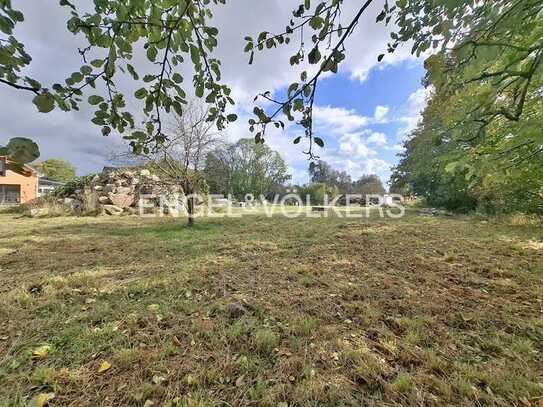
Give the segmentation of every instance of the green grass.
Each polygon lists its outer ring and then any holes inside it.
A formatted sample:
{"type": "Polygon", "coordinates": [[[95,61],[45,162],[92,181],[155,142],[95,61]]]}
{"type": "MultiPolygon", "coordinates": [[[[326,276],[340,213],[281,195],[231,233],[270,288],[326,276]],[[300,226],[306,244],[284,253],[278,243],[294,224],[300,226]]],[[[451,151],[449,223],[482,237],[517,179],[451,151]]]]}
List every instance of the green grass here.
{"type": "Polygon", "coordinates": [[[192,231],[183,227],[183,219],[79,218],[21,219],[10,213],[0,216],[0,406],[25,406],[35,394],[55,392],[51,405],[117,405],[142,406],[149,400],[156,406],[284,405],[297,406],[420,405],[431,402],[440,405],[520,405],[527,400],[534,405],[543,397],[543,313],[543,230],[534,225],[510,225],[467,218],[421,217],[411,214],[400,220],[372,218],[268,218],[260,214],[235,219],[219,218],[199,219],[192,231]],[[32,359],[32,351],[46,344],[51,349],[44,359],[32,359]],[[240,304],[244,311],[232,317],[228,311],[230,304],[240,304]],[[105,360],[112,364],[109,370],[98,374],[99,364],[105,360]]]}

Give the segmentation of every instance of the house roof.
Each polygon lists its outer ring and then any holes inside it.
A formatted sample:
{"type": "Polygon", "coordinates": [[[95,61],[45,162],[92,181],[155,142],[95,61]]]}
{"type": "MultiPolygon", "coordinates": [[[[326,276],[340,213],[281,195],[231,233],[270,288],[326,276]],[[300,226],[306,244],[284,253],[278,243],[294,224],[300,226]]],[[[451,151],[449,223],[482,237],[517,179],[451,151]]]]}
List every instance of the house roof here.
{"type": "MultiPolygon", "coordinates": [[[[31,175],[38,175],[38,171],[34,168],[31,166],[27,164],[23,164],[23,165],[27,170],[31,172],[31,175]]],[[[8,161],[8,157],[6,156],[0,156],[0,160],[2,160],[6,162],[8,161]]]]}
{"type": "Polygon", "coordinates": [[[38,180],[40,186],[41,185],[60,186],[62,186],[66,184],[65,182],[62,182],[49,179],[45,177],[41,177],[41,175],[38,180]]]}

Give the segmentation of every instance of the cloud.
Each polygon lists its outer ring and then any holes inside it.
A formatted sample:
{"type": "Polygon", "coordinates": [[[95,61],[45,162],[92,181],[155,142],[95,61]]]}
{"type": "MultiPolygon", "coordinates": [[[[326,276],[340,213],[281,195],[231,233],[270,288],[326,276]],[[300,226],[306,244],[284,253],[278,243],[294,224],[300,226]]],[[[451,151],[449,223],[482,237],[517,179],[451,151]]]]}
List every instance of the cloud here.
{"type": "Polygon", "coordinates": [[[361,136],[365,133],[364,132],[356,133],[348,134],[340,138],[339,143],[339,147],[338,151],[340,155],[355,157],[366,157],[375,156],[377,153],[373,150],[367,147],[363,141],[361,136]]]}
{"type": "MultiPolygon", "coordinates": [[[[248,65],[248,55],[243,52],[244,36],[257,34],[261,31],[281,32],[292,16],[292,10],[298,7],[298,0],[271,0],[267,1],[237,0],[216,7],[212,23],[220,29],[220,40],[216,55],[221,60],[224,81],[232,87],[232,94],[237,102],[236,109],[241,119],[225,133],[230,141],[251,135],[246,129],[247,114],[252,111],[253,97],[264,90],[278,91],[299,78],[300,71],[307,67],[290,67],[289,57],[299,45],[295,40],[289,46],[270,49],[256,55],[253,65],[248,65]]],[[[100,135],[99,128],[90,123],[91,109],[68,113],[55,112],[45,115],[38,113],[32,105],[32,95],[0,86],[0,99],[6,102],[0,112],[3,133],[0,142],[10,137],[21,136],[31,137],[39,143],[43,159],[58,157],[67,159],[74,163],[80,174],[97,171],[107,164],[110,152],[125,149],[126,142],[118,135],[105,138],[100,135]]],[[[16,33],[34,58],[27,74],[37,78],[43,83],[61,82],[82,64],[78,49],[84,46],[81,36],[74,36],[66,31],[66,22],[70,17],[67,9],[26,0],[17,4],[25,14],[25,21],[17,27],[16,33]]],[[[407,46],[392,55],[387,55],[381,64],[377,64],[377,55],[384,51],[391,29],[374,21],[382,6],[382,1],[377,1],[365,12],[356,29],[346,42],[347,57],[340,67],[340,72],[358,80],[364,80],[372,69],[412,59],[407,46]]],[[[369,124],[391,120],[388,106],[378,106],[373,117],[366,117],[339,106],[322,106],[316,108],[317,131],[335,136],[356,133],[369,124]]],[[[299,130],[293,128],[284,133],[271,134],[266,140],[285,155],[295,170],[306,163],[302,145],[291,147],[292,136],[299,130]]],[[[356,2],[344,2],[342,17],[344,27],[360,5],[356,2]]],[[[363,138],[352,145],[359,156],[372,155],[363,138]]],[[[78,0],[77,5],[86,9],[93,9],[92,0],[78,0]]],[[[136,55],[135,66],[143,63],[142,55],[136,55]]]]}
{"type": "Polygon", "coordinates": [[[422,118],[422,114],[427,104],[428,99],[432,91],[431,87],[427,88],[420,88],[411,94],[403,108],[398,120],[402,125],[398,131],[398,137],[402,140],[414,129],[422,118]]]}
{"type": "Polygon", "coordinates": [[[369,143],[375,144],[376,145],[383,146],[387,144],[387,139],[385,134],[381,132],[373,132],[367,139],[369,143]]]}
{"type": "Polygon", "coordinates": [[[372,119],[357,114],[355,110],[351,110],[340,107],[324,106],[325,107],[315,106],[313,113],[317,129],[322,128],[332,132],[342,134],[356,131],[356,130],[369,124],[372,119]]]}
{"type": "Polygon", "coordinates": [[[388,106],[384,106],[378,105],[375,109],[374,118],[376,122],[381,123],[385,123],[387,120],[390,109],[388,106]]]}

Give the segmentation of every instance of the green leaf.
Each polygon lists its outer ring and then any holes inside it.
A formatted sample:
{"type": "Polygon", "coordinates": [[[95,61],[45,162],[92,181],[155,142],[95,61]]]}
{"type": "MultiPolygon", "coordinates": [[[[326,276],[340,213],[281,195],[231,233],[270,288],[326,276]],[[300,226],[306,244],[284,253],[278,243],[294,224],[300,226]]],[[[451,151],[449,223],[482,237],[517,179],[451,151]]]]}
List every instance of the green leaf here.
{"type": "Polygon", "coordinates": [[[103,101],[104,100],[103,97],[97,95],[93,95],[88,98],[88,103],[92,105],[97,105],[103,101]]]}
{"type": "Polygon", "coordinates": [[[153,46],[149,46],[147,50],[147,57],[151,62],[155,62],[158,52],[157,48],[153,46]]]}
{"type": "Polygon", "coordinates": [[[322,148],[323,146],[324,148],[324,142],[321,138],[317,137],[314,137],[314,141],[318,146],[322,148]]]}
{"type": "Polygon", "coordinates": [[[450,173],[454,173],[459,164],[458,162],[451,162],[445,166],[445,172],[450,173]]]}
{"type": "Polygon", "coordinates": [[[41,113],[47,113],[53,110],[55,106],[55,101],[53,95],[47,92],[41,94],[36,96],[33,100],[34,105],[36,105],[38,109],[41,113]]]}
{"type": "Polygon", "coordinates": [[[127,68],[129,72],[135,81],[139,79],[139,76],[132,65],[131,64],[127,64],[127,68]]]}
{"type": "Polygon", "coordinates": [[[92,72],[92,68],[90,66],[86,65],[85,65],[80,68],[81,73],[85,75],[90,75],[92,72]]]}
{"type": "Polygon", "coordinates": [[[139,88],[134,94],[137,99],[142,99],[146,97],[147,95],[147,90],[144,88],[139,88]]]}
{"type": "Polygon", "coordinates": [[[318,46],[315,46],[310,52],[308,55],[308,60],[310,64],[314,64],[318,63],[321,58],[321,54],[318,48],[318,46]]]}
{"type": "Polygon", "coordinates": [[[301,140],[301,136],[299,136],[295,138],[293,142],[295,144],[299,144],[301,140]]]}
{"type": "Polygon", "coordinates": [[[320,17],[318,16],[311,18],[309,25],[315,30],[317,30],[321,28],[324,20],[320,17]]]}
{"type": "Polygon", "coordinates": [[[172,76],[172,80],[177,83],[181,83],[183,80],[182,76],[178,73],[174,73],[172,76]]]}
{"type": "Polygon", "coordinates": [[[227,120],[230,122],[235,122],[237,120],[238,116],[235,114],[230,114],[227,116],[227,120]]]}
{"type": "Polygon", "coordinates": [[[195,91],[195,95],[200,98],[203,97],[204,89],[203,83],[200,83],[196,86],[195,91]]]}
{"type": "Polygon", "coordinates": [[[200,51],[196,46],[192,45],[190,47],[190,51],[191,59],[194,65],[198,65],[200,62],[200,51]]]}
{"type": "Polygon", "coordinates": [[[98,68],[102,67],[105,61],[101,59],[96,59],[92,61],[91,62],[90,64],[95,67],[98,68]]]}

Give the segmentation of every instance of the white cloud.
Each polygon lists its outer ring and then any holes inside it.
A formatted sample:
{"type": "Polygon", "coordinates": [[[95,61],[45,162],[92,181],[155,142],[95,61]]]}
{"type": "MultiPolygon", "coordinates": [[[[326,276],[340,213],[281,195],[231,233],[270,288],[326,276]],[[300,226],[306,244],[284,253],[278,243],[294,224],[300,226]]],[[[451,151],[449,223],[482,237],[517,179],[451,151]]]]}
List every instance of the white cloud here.
{"type": "Polygon", "coordinates": [[[387,139],[385,134],[381,132],[373,132],[367,139],[369,143],[375,144],[376,145],[383,146],[387,144],[387,139]]]}
{"type": "Polygon", "coordinates": [[[398,131],[398,138],[403,139],[414,129],[415,129],[418,123],[422,118],[422,113],[427,103],[427,101],[432,91],[432,88],[419,88],[410,95],[404,107],[398,120],[404,124],[398,131]]]}
{"type": "Polygon", "coordinates": [[[324,128],[338,134],[353,132],[360,128],[370,124],[370,118],[359,115],[354,111],[339,107],[325,106],[324,107],[316,106],[314,108],[314,118],[317,128],[324,128]]]}
{"type": "Polygon", "coordinates": [[[388,106],[384,106],[378,105],[375,109],[374,117],[375,121],[379,123],[383,123],[387,121],[390,109],[388,106]]]}
{"type": "Polygon", "coordinates": [[[377,153],[366,146],[361,137],[365,133],[354,133],[348,134],[340,138],[339,143],[339,147],[338,151],[340,155],[352,157],[364,157],[375,156],[377,153]]]}

